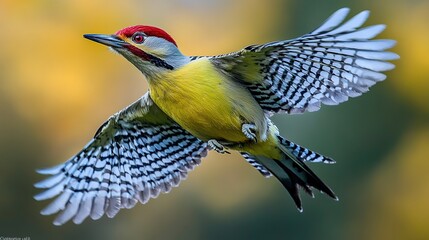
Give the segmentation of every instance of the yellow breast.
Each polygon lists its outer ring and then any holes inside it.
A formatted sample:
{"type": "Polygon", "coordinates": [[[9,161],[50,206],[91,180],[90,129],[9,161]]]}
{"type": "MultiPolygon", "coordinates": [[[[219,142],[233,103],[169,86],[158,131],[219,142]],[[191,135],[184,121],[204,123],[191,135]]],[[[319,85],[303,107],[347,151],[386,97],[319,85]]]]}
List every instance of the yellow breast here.
{"type": "Polygon", "coordinates": [[[169,72],[158,79],[150,81],[150,94],[155,103],[169,116],[190,133],[203,140],[215,139],[220,140],[225,140],[233,142],[241,142],[247,140],[241,130],[241,126],[243,118],[250,118],[263,114],[259,106],[247,90],[218,71],[208,59],[198,59],[176,70],[169,72]]]}

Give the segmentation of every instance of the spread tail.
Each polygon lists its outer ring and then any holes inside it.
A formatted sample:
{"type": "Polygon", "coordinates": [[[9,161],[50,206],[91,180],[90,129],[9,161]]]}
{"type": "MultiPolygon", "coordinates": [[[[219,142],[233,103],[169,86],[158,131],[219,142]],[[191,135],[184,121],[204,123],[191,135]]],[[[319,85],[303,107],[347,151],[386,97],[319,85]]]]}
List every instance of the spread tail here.
{"type": "Polygon", "coordinates": [[[252,156],[253,159],[261,164],[271,172],[282,184],[287,190],[294,201],[299,211],[303,210],[298,188],[299,185],[306,193],[313,197],[314,197],[312,190],[314,188],[326,194],[336,200],[338,199],[334,192],[305,164],[303,159],[290,148],[290,142],[279,136],[279,144],[278,148],[282,153],[281,159],[277,160],[261,156],[252,156]]]}

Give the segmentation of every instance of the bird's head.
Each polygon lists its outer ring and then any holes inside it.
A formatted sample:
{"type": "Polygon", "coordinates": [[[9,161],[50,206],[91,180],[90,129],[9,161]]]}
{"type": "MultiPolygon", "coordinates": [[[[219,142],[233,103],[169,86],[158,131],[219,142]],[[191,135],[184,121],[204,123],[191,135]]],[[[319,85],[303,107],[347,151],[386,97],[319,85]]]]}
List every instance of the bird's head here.
{"type": "Polygon", "coordinates": [[[150,78],[166,71],[169,71],[177,68],[189,62],[189,58],[183,55],[179,50],[175,41],[170,35],[160,28],[149,26],[138,25],[125,28],[118,31],[114,35],[92,34],[85,34],[84,37],[91,40],[108,46],[115,51],[119,53],[132,63],[145,75],[150,78]]]}

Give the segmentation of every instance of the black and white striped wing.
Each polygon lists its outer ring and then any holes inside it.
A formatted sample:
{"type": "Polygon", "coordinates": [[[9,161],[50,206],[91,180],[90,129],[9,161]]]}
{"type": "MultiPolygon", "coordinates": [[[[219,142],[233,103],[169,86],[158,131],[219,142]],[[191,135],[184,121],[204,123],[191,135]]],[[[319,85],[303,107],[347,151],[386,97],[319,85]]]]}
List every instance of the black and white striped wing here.
{"type": "MultiPolygon", "coordinates": [[[[114,217],[121,208],[131,208],[139,201],[144,204],[151,198],[155,198],[161,193],[167,193],[182,180],[186,178],[188,172],[196,166],[207,153],[207,144],[193,136],[171,120],[162,120],[160,124],[142,122],[143,116],[158,111],[157,115],[162,114],[158,108],[139,108],[135,105],[129,107],[133,111],[123,114],[124,119],[110,118],[96,135],[83,150],[66,162],[55,167],[38,171],[42,174],[47,174],[52,176],[36,184],[36,188],[43,188],[48,189],[34,197],[38,200],[43,200],[56,197],[54,201],[40,212],[44,215],[49,215],[60,212],[53,224],[60,225],[72,219],[74,223],[79,224],[86,218],[98,219],[105,214],[109,217],[114,217]],[[137,114],[137,110],[144,109],[137,114]],[[146,111],[152,109],[151,113],[146,111]],[[137,116],[130,118],[133,114],[137,116]]],[[[160,120],[164,116],[159,116],[160,120]]]]}
{"type": "Polygon", "coordinates": [[[238,52],[227,55],[213,57],[213,62],[234,78],[246,85],[263,109],[270,113],[282,112],[291,113],[301,113],[305,111],[316,111],[320,109],[321,104],[334,105],[347,101],[349,97],[355,97],[367,92],[370,87],[387,77],[381,72],[393,69],[394,65],[386,61],[400,58],[397,54],[385,51],[395,45],[394,40],[370,40],[385,29],[385,25],[377,25],[361,28],[369,15],[369,11],[363,11],[344,23],[344,21],[350,9],[344,8],[339,10],[326,20],[324,24],[312,32],[296,39],[259,45],[250,46],[238,52]]]}

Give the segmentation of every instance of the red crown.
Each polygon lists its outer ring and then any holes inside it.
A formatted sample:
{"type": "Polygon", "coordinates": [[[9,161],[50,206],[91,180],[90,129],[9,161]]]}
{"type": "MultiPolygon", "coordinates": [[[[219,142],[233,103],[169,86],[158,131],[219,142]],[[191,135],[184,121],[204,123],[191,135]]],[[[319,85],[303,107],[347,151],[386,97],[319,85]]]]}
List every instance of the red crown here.
{"type": "Polygon", "coordinates": [[[131,37],[134,33],[138,32],[142,32],[144,33],[148,36],[153,36],[157,37],[162,38],[172,43],[177,46],[177,45],[173,38],[167,33],[163,30],[159,28],[151,26],[137,25],[135,26],[131,26],[123,29],[116,32],[116,35],[122,35],[127,37],[131,37]]]}

